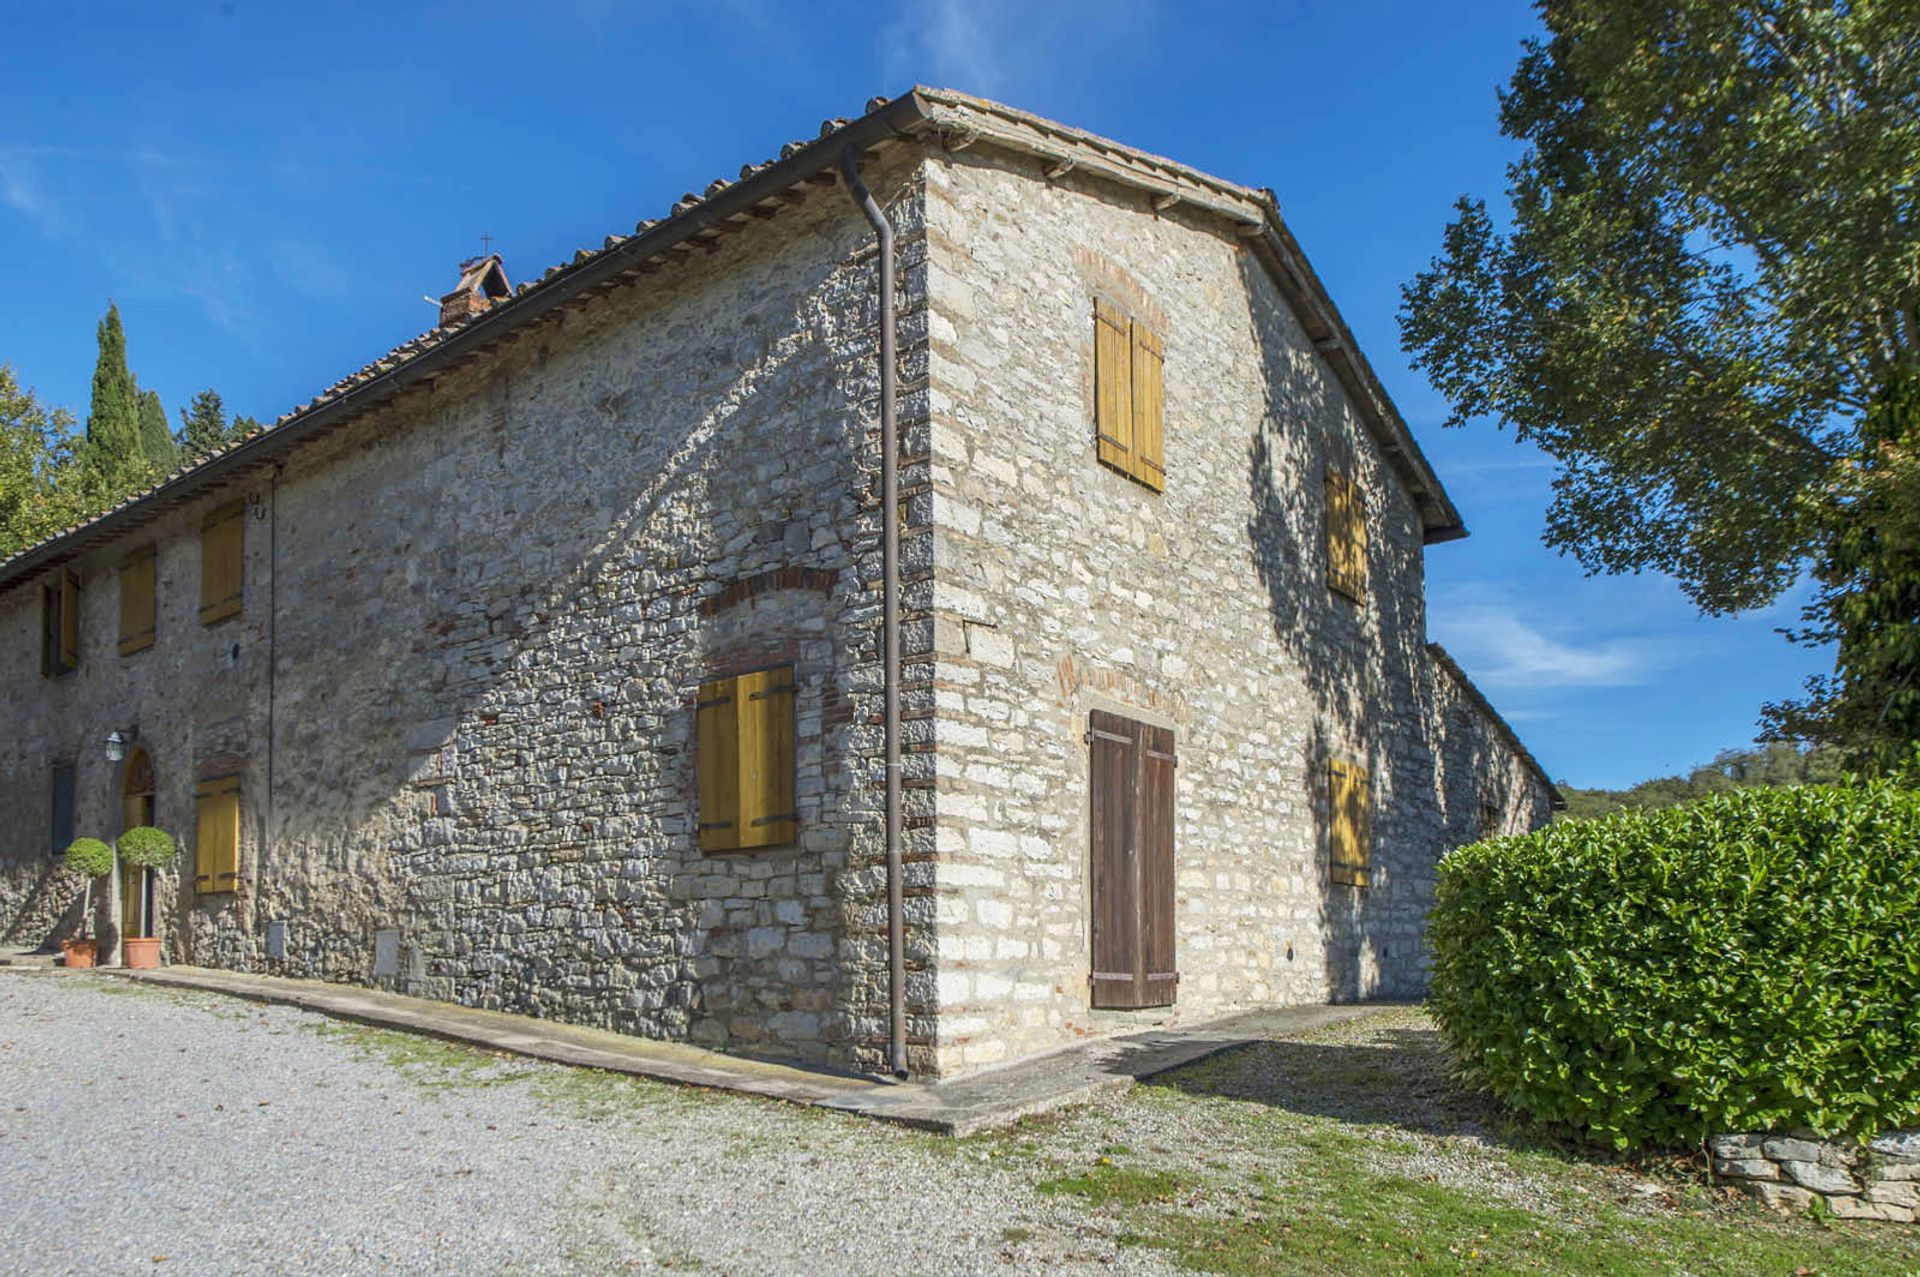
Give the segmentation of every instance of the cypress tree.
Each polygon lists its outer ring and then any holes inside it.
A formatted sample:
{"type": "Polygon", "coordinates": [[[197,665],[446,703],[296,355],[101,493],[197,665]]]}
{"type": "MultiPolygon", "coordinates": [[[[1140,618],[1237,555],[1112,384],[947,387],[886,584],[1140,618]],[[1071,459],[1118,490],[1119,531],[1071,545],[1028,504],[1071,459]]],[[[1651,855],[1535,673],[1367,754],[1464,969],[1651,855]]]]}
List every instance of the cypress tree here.
{"type": "Polygon", "coordinates": [[[150,390],[137,391],[137,411],[140,451],[150,470],[159,474],[172,471],[179,453],[168,425],[167,413],[157,392],[150,390]]]}
{"type": "Polygon", "coordinates": [[[98,356],[92,382],[91,404],[85,427],[84,467],[97,489],[109,499],[123,491],[143,470],[138,407],[133,378],[127,364],[125,335],[116,305],[112,303],[97,329],[98,356]]]}
{"type": "Polygon", "coordinates": [[[228,427],[222,399],[215,390],[208,388],[196,394],[189,407],[181,410],[181,446],[188,459],[197,460],[221,445],[227,439],[228,427]]]}

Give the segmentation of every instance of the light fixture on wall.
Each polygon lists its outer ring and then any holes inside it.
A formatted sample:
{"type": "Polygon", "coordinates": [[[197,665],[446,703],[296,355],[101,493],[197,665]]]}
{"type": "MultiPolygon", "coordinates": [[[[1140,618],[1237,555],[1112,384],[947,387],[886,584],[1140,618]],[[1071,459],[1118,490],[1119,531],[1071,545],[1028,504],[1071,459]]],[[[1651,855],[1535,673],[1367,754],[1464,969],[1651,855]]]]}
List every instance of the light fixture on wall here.
{"type": "Polygon", "coordinates": [[[112,763],[120,763],[126,758],[128,746],[137,735],[137,729],[124,734],[116,729],[110,733],[105,742],[106,759],[112,763]]]}

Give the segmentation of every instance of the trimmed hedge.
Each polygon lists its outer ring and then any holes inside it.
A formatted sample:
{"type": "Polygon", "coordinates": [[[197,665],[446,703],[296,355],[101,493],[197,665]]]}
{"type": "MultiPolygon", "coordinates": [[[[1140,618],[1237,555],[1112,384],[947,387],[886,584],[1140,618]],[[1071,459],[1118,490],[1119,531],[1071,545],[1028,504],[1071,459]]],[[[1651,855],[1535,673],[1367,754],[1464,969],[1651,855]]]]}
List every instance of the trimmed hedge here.
{"type": "Polygon", "coordinates": [[[112,871],[114,860],[113,849],[98,839],[83,837],[73,840],[63,852],[62,863],[65,868],[84,877],[92,878],[105,876],[112,871]]]}
{"type": "Polygon", "coordinates": [[[1457,849],[1442,859],[1431,929],[1433,1012],[1460,1059],[1501,1101],[1551,1128],[1615,1147],[1695,1145],[1710,1134],[1807,1127],[1830,1137],[1920,1125],[1920,795],[1885,781],[1853,785],[1739,790],[1674,809],[1555,824],[1533,835],[1495,839],[1457,849]]]}
{"type": "Polygon", "coordinates": [[[173,860],[176,850],[175,842],[168,833],[150,826],[137,826],[122,833],[114,844],[122,860],[132,865],[156,868],[163,867],[173,860]]]}

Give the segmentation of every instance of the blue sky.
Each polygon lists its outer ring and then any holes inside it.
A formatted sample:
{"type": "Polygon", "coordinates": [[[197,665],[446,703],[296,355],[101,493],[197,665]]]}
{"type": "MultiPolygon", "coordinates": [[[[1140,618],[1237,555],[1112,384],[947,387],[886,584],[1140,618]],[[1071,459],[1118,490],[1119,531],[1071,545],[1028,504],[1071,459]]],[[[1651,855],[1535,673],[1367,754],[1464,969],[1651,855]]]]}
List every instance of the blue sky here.
{"type": "Polygon", "coordinates": [[[1751,738],[1759,704],[1790,694],[1831,658],[1789,646],[1774,630],[1795,620],[1795,602],[1734,620],[1705,620],[1661,577],[1591,578],[1538,543],[1553,463],[1487,426],[1443,432],[1444,404],[1397,350],[1398,287],[1434,254],[1453,199],[1464,191],[1498,196],[1510,148],[1495,131],[1495,97],[1535,22],[1516,0],[1349,0],[1207,5],[1160,0],[915,0],[886,6],[722,0],[698,6],[548,0],[542,4],[176,2],[17,6],[0,61],[0,356],[47,399],[85,412],[97,319],[111,298],[122,306],[135,373],[174,410],[202,386],[217,387],[231,408],[269,419],[434,321],[429,304],[489,232],[515,280],[538,271],[815,130],[823,117],[859,114],[867,97],[926,81],[985,94],[1278,193],[1282,209],[1466,517],[1472,539],[1430,551],[1430,624],[1559,779],[1615,786],[1682,769],[1751,738]]]}

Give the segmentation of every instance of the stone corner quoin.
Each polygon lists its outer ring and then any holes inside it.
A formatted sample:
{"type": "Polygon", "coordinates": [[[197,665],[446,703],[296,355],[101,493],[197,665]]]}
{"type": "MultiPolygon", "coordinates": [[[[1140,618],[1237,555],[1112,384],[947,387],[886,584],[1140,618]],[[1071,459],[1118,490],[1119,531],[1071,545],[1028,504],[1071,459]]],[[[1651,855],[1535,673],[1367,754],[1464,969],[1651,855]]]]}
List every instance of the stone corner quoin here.
{"type": "MultiPolygon", "coordinates": [[[[16,945],[73,934],[81,884],[57,870],[56,839],[151,820],[182,839],[175,865],[95,892],[103,959],[131,927],[157,933],[171,962],[351,983],[843,1069],[884,1067],[889,1007],[882,776],[878,321],[872,232],[842,188],[813,181],[703,251],[670,255],[286,450],[276,466],[237,470],[0,589],[0,930],[16,945]],[[725,748],[783,770],[773,844],[705,851],[714,688],[753,686],[792,717],[784,746],[736,724],[725,748]],[[209,517],[241,504],[238,611],[203,613],[209,517]],[[121,565],[153,547],[152,642],[123,654],[121,565]],[[48,585],[65,572],[78,590],[77,662],[43,674],[48,585]],[[119,730],[144,770],[103,752],[119,730]]],[[[919,1075],[956,1075],[1084,1038],[1266,1005],[1413,996],[1425,986],[1422,924],[1446,848],[1545,821],[1552,792],[1539,768],[1453,663],[1425,642],[1423,507],[1273,272],[1224,218],[1007,145],[955,145],[925,131],[887,142],[863,164],[898,234],[908,1061],[919,1075]],[[1163,487],[1102,463],[1096,302],[1111,306],[1159,343],[1163,487]],[[1360,598],[1329,587],[1329,473],[1350,484],[1364,527],[1360,598]],[[1092,733],[1095,711],[1133,731],[1092,733]]]]}

